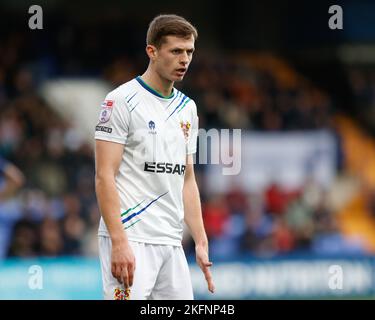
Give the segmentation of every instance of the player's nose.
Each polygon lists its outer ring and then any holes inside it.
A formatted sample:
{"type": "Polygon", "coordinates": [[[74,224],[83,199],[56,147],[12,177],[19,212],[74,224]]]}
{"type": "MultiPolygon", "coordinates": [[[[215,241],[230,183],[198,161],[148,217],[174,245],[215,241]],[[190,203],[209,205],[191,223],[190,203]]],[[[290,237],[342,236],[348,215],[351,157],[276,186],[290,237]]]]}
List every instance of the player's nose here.
{"type": "Polygon", "coordinates": [[[189,57],[187,53],[185,51],[184,54],[181,55],[180,63],[185,66],[189,63],[189,57]]]}

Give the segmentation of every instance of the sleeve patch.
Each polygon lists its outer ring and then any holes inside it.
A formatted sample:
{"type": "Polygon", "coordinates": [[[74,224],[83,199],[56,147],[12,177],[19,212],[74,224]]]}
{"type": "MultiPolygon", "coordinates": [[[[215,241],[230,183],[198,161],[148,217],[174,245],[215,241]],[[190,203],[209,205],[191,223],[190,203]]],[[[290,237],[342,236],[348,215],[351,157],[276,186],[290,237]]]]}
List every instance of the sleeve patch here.
{"type": "Polygon", "coordinates": [[[112,100],[105,100],[101,105],[102,109],[99,116],[99,121],[100,123],[104,123],[108,122],[110,118],[112,113],[112,109],[114,104],[114,101],[112,100]]]}

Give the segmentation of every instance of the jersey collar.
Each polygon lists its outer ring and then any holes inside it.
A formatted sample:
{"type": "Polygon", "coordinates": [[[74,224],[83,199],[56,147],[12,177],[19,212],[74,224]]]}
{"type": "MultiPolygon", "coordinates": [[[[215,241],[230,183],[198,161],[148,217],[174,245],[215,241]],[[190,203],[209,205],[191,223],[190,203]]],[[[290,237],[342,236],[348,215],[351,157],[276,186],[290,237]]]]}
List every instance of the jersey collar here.
{"type": "Polygon", "coordinates": [[[161,94],[154,89],[152,88],[144,82],[140,76],[137,76],[136,79],[141,86],[148,91],[153,94],[160,98],[166,99],[170,99],[174,97],[175,93],[175,89],[173,87],[171,95],[167,96],[165,96],[161,94]]]}

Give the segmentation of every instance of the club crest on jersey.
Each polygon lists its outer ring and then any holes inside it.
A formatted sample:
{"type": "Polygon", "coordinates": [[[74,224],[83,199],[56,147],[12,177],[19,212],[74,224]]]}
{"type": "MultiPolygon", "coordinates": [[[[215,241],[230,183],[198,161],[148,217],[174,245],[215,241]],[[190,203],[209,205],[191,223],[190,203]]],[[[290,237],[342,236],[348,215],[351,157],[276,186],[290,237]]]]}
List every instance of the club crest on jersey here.
{"type": "Polygon", "coordinates": [[[102,123],[109,121],[111,115],[114,102],[113,100],[105,100],[101,105],[102,109],[99,116],[99,122],[102,123]]]}
{"type": "Polygon", "coordinates": [[[186,121],[185,123],[182,121],[180,121],[180,125],[184,135],[186,141],[187,141],[189,136],[189,132],[191,125],[189,121],[186,121]]]}
{"type": "Polygon", "coordinates": [[[114,293],[114,300],[129,300],[130,296],[130,290],[129,288],[125,289],[115,288],[114,293]]]}
{"type": "Polygon", "coordinates": [[[155,122],[151,120],[151,122],[150,120],[148,124],[149,130],[149,134],[156,134],[155,126],[156,128],[155,122]]]}

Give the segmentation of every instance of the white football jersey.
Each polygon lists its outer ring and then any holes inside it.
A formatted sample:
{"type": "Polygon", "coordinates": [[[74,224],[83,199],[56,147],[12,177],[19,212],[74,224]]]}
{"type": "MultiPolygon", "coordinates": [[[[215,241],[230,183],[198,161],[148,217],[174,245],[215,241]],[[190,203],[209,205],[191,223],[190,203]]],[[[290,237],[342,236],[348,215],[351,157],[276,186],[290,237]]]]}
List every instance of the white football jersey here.
{"type": "MultiPolygon", "coordinates": [[[[193,100],[174,88],[170,97],[164,97],[147,85],[141,78],[137,77],[115,89],[107,95],[102,105],[95,133],[95,139],[115,142],[125,145],[122,159],[116,179],[116,185],[120,198],[121,212],[117,213],[130,240],[156,244],[181,245],[183,229],[184,208],[183,203],[183,188],[187,154],[196,153],[198,122],[196,106],[193,100]]],[[[99,235],[108,236],[108,232],[102,217],[99,227],[99,235]]]]}

